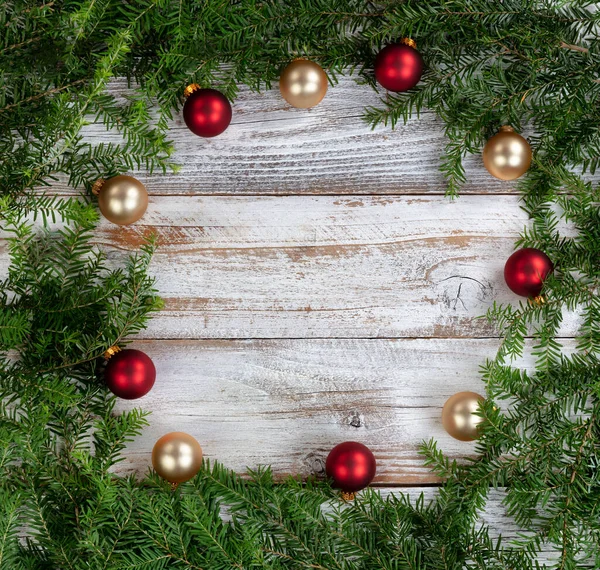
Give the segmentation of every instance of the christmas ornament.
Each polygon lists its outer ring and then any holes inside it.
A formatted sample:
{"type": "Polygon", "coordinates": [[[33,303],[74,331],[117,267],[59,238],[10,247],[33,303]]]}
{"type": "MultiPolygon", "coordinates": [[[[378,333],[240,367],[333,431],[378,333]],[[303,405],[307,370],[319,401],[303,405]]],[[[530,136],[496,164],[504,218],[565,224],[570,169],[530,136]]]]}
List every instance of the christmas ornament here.
{"type": "Polygon", "coordinates": [[[342,443],[333,448],[329,454],[326,461],[326,470],[327,476],[333,479],[334,486],[340,488],[344,493],[343,495],[345,499],[349,499],[353,498],[355,492],[360,490],[368,486],[375,476],[376,470],[376,462],[373,453],[364,445],[360,443],[350,441],[342,443]]]}
{"type": "Polygon", "coordinates": [[[137,399],[147,394],[154,385],[156,376],[156,369],[151,359],[142,351],[131,349],[119,351],[116,347],[112,347],[105,355],[109,359],[104,372],[105,383],[112,393],[123,399],[137,399]]]}
{"type": "Polygon", "coordinates": [[[483,418],[477,415],[479,403],[485,399],[476,393],[467,391],[455,394],[448,399],[444,405],[442,412],[442,423],[445,430],[454,438],[461,441],[472,441],[479,436],[477,426],[482,422],[483,418]]]}
{"type": "Polygon", "coordinates": [[[395,92],[401,92],[409,90],[416,86],[422,75],[424,68],[424,62],[421,55],[416,49],[416,42],[408,38],[404,38],[397,44],[392,44],[385,47],[379,52],[375,60],[374,67],[376,79],[385,89],[395,92]]]}
{"type": "Polygon", "coordinates": [[[203,452],[199,444],[195,438],[188,434],[183,432],[170,432],[159,439],[155,444],[152,451],[152,464],[156,472],[164,479],[172,483],[178,484],[187,481],[195,476],[201,468],[203,452]]]}
{"type": "Polygon", "coordinates": [[[544,252],[534,248],[524,248],[514,252],[506,262],[504,270],[504,278],[509,288],[518,295],[526,297],[538,297],[543,287],[543,283],[546,278],[553,270],[553,266],[552,262],[544,252]]]}
{"type": "Polygon", "coordinates": [[[98,196],[98,205],[104,217],[113,223],[121,225],[127,225],[135,222],[141,218],[147,209],[148,201],[148,196],[146,188],[139,180],[127,175],[118,175],[107,180],[103,179],[96,180],[91,191],[98,196]]]}
{"type": "Polygon", "coordinates": [[[279,85],[281,93],[284,99],[294,107],[299,108],[308,108],[317,105],[324,97],[327,91],[328,85],[328,79],[326,74],[322,68],[317,63],[304,59],[297,59],[288,64],[280,76],[279,85]]]}
{"type": "Polygon", "coordinates": [[[186,98],[183,108],[183,117],[186,124],[190,130],[195,134],[202,137],[213,137],[218,135],[225,131],[231,122],[232,114],[232,109],[230,104],[226,97],[220,92],[214,89],[202,89],[198,84],[191,84],[183,91],[186,98]]]}
{"type": "Polygon", "coordinates": [[[483,160],[485,168],[495,177],[502,180],[513,180],[521,176],[529,169],[532,158],[532,153],[531,148],[527,140],[517,133],[509,126],[502,126],[497,134],[490,138],[486,143],[483,150],[483,160]]]}

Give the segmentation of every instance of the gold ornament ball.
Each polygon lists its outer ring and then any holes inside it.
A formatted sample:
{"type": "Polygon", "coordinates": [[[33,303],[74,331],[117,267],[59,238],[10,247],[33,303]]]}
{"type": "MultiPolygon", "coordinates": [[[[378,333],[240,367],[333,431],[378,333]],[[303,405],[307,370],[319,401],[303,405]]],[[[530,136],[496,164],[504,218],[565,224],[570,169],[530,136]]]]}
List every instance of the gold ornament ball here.
{"type": "Polygon", "coordinates": [[[291,62],[284,70],[281,75],[279,84],[281,93],[284,99],[293,106],[297,108],[308,108],[317,105],[324,97],[327,91],[328,85],[328,79],[326,74],[322,68],[316,63],[305,59],[300,59],[291,62]]]}
{"type": "Polygon", "coordinates": [[[126,225],[133,223],[140,219],[146,211],[148,203],[148,194],[144,185],[132,176],[120,175],[106,180],[99,180],[95,183],[92,191],[98,196],[98,205],[104,217],[115,224],[126,225]]]}
{"type": "Polygon", "coordinates": [[[467,391],[455,394],[448,399],[444,405],[442,412],[442,423],[445,430],[454,438],[461,441],[471,441],[477,439],[479,435],[478,430],[478,425],[484,419],[477,414],[479,403],[485,399],[477,393],[467,391]]]}
{"type": "Polygon", "coordinates": [[[532,157],[532,150],[527,140],[517,133],[509,126],[503,126],[498,133],[489,139],[485,145],[483,151],[483,160],[485,167],[491,175],[499,179],[507,181],[516,179],[524,174],[530,168],[532,157]]]}
{"type": "Polygon", "coordinates": [[[200,446],[196,439],[187,433],[181,432],[171,432],[160,438],[155,444],[152,451],[152,463],[155,471],[164,479],[172,483],[182,483],[192,478],[197,474],[201,467],[203,454],[200,446]]]}

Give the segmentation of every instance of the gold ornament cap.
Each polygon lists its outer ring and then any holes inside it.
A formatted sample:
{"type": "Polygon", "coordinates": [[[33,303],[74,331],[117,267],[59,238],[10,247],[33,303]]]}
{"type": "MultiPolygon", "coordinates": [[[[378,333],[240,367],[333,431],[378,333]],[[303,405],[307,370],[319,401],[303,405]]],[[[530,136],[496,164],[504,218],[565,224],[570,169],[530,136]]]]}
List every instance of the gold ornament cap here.
{"type": "Polygon", "coordinates": [[[398,43],[401,44],[406,45],[413,48],[413,49],[417,49],[417,45],[416,41],[411,38],[401,38],[398,43]]]}
{"type": "Polygon", "coordinates": [[[107,179],[100,178],[99,179],[95,181],[92,187],[92,193],[97,196],[99,195],[103,185],[105,184],[106,180],[107,179]]]}
{"type": "Polygon", "coordinates": [[[539,295],[528,299],[528,302],[532,305],[540,306],[545,304],[546,300],[545,296],[541,295],[539,295]]]}
{"type": "Polygon", "coordinates": [[[200,85],[196,83],[192,83],[185,88],[183,92],[184,97],[187,98],[193,93],[196,91],[201,89],[200,85]]]}
{"type": "Polygon", "coordinates": [[[114,345],[107,349],[104,353],[104,357],[107,361],[108,360],[113,356],[122,350],[119,346],[114,345]]]}
{"type": "Polygon", "coordinates": [[[347,502],[352,501],[356,498],[356,493],[354,492],[350,492],[342,491],[341,494],[341,498],[345,501],[347,502]]]}

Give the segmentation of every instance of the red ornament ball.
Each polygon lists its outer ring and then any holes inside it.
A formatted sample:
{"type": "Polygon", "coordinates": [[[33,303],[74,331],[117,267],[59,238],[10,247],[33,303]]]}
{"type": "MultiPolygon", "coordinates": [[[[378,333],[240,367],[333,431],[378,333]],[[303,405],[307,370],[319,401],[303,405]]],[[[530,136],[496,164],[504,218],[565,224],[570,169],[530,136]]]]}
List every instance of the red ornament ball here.
{"type": "Polygon", "coordinates": [[[424,62],[419,52],[413,46],[402,44],[391,44],[382,49],[377,56],[374,65],[376,79],[385,89],[395,92],[401,92],[409,90],[416,86],[422,75],[424,68],[424,62]]]}
{"type": "Polygon", "coordinates": [[[344,442],[333,448],[329,454],[326,461],[326,470],[327,476],[333,479],[334,486],[349,494],[360,490],[368,486],[375,476],[376,470],[376,462],[373,454],[367,446],[357,442],[344,442]]]}
{"type": "Polygon", "coordinates": [[[232,109],[230,104],[226,97],[220,92],[214,89],[202,89],[198,88],[191,93],[187,98],[183,107],[183,117],[188,128],[195,134],[202,137],[213,137],[218,135],[225,131],[231,122],[232,114],[232,109]]]}
{"type": "Polygon", "coordinates": [[[152,360],[146,354],[141,351],[133,349],[126,349],[117,353],[110,358],[106,366],[104,373],[105,382],[110,391],[117,396],[124,399],[137,399],[147,394],[154,385],[156,376],[156,370],[152,360]]]}
{"type": "Polygon", "coordinates": [[[513,253],[506,262],[504,270],[504,278],[509,288],[518,295],[526,297],[535,297],[539,295],[543,287],[543,283],[546,278],[553,270],[553,266],[552,262],[544,252],[534,248],[523,248],[513,253]]]}

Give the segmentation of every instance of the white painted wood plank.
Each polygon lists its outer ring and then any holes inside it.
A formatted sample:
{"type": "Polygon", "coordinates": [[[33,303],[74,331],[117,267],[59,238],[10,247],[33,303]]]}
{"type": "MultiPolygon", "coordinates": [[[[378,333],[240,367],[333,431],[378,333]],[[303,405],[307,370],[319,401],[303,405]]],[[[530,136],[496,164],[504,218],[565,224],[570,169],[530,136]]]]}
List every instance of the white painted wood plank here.
{"type": "Polygon", "coordinates": [[[239,472],[261,464],[270,464],[277,476],[323,474],[326,455],[333,446],[348,439],[360,441],[372,448],[378,463],[376,484],[425,484],[437,481],[424,465],[417,451],[419,443],[433,437],[450,457],[461,458],[474,452],[474,444],[456,441],[446,434],[440,422],[441,409],[447,398],[459,391],[469,390],[484,393],[478,367],[494,355],[499,343],[494,339],[377,340],[349,339],[342,340],[168,341],[137,341],[134,346],[144,351],[154,360],[157,370],[157,383],[148,395],[137,401],[119,401],[118,410],[136,407],[151,411],[150,425],[128,449],[125,460],[118,469],[121,473],[144,472],[150,464],[150,453],[155,441],[169,431],[185,431],[197,438],[207,456],[239,472]]]}
{"type": "MultiPolygon", "coordinates": [[[[496,332],[481,317],[494,301],[516,303],[520,300],[508,290],[503,279],[503,264],[512,251],[515,238],[527,222],[516,196],[467,196],[453,202],[438,196],[414,198],[397,196],[371,197],[290,196],[284,197],[153,197],[143,221],[125,229],[105,222],[99,229],[97,242],[111,250],[115,260],[122,258],[122,251],[136,250],[150,231],[158,233],[159,247],[152,267],[166,308],[152,320],[145,338],[442,337],[495,336],[496,332]]],[[[562,334],[569,337],[576,331],[577,319],[568,317],[562,334]]]]}
{"type": "MultiPolygon", "coordinates": [[[[442,122],[428,111],[393,130],[390,126],[378,126],[373,130],[361,119],[366,106],[380,106],[380,95],[366,85],[358,85],[353,77],[339,76],[339,83],[331,88],[322,103],[310,110],[294,109],[281,98],[277,84],[272,89],[259,94],[242,86],[238,97],[233,103],[233,120],[228,130],[217,138],[205,139],[190,134],[179,112],[171,123],[170,137],[175,143],[174,161],[182,165],[181,173],[164,176],[137,174],[152,194],[369,194],[445,193],[446,185],[439,169],[446,142],[442,122]]],[[[514,192],[515,183],[497,181],[484,169],[480,155],[468,156],[465,165],[468,179],[462,193],[499,193],[514,192]]],[[[120,142],[119,136],[107,134],[102,124],[85,127],[86,139],[92,142],[120,142]]],[[[110,91],[120,97],[127,94],[126,81],[120,80],[111,85],[110,91]]],[[[64,182],[54,186],[57,192],[71,191],[64,182]]]]}

